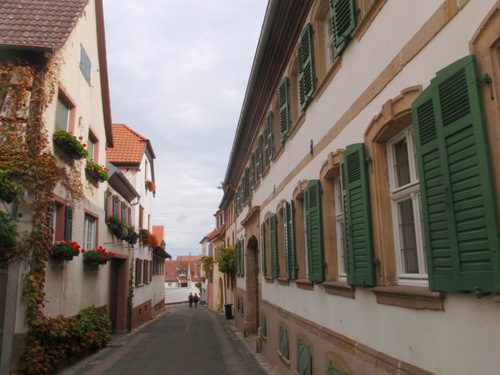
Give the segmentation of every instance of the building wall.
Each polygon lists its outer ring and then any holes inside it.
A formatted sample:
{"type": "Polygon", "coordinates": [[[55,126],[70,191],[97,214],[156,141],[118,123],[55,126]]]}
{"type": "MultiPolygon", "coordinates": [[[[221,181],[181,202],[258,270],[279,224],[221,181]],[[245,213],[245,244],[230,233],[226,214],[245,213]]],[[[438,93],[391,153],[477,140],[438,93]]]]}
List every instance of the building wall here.
{"type": "MultiPolygon", "coordinates": [[[[44,114],[44,118],[50,138],[54,131],[57,100],[58,93],[63,91],[75,103],[74,112],[70,116],[70,130],[75,137],[82,137],[82,143],[88,143],[90,131],[99,139],[94,158],[100,164],[105,164],[106,156],[106,139],[104,123],[96,32],[96,20],[95,1],[90,1],[62,49],[54,55],[52,68],[56,74],[56,94],[44,114]],[[80,70],[80,45],[83,46],[91,62],[91,85],[88,84],[80,70]]],[[[49,261],[45,289],[47,302],[43,311],[49,316],[55,316],[62,314],[69,316],[76,315],[80,309],[93,305],[98,306],[107,305],[108,291],[108,273],[107,266],[100,267],[99,272],[87,272],[83,266],[83,256],[81,255],[72,261],[66,262],[49,261]]],[[[107,183],[92,184],[88,181],[82,168],[82,181],[86,198],[74,207],[72,239],[83,247],[83,234],[85,212],[97,217],[97,246],[106,247],[107,231],[104,215],[104,193],[107,183]]],[[[54,191],[63,201],[66,194],[59,188],[54,191]]],[[[85,162],[79,162],[83,167],[85,162]]]]}
{"type": "MultiPolygon", "coordinates": [[[[270,167],[237,217],[237,232],[247,243],[252,235],[247,224],[253,207],[260,207],[259,223],[266,221],[272,213],[279,213],[285,201],[300,200],[308,181],[317,179],[322,181],[322,207],[334,206],[328,180],[335,174],[339,176],[339,161],[346,146],[363,142],[371,159],[368,166],[376,266],[376,288],[351,287],[339,274],[335,248],[330,243],[336,239],[334,228],[323,225],[323,240],[325,244],[326,282],[316,284],[307,280],[305,247],[298,248],[299,274],[297,280],[287,280],[280,262],[280,277],[260,277],[261,304],[259,314],[266,317],[267,335],[262,340],[263,355],[282,373],[295,373],[298,342],[305,343],[311,349],[314,373],[326,373],[330,363],[344,373],[361,374],[404,373],[464,374],[476,371],[493,374],[500,363],[494,354],[496,338],[493,332],[498,331],[498,296],[494,293],[479,299],[472,294],[430,292],[426,279],[416,281],[398,280],[392,227],[387,222],[387,197],[388,173],[387,160],[382,158],[387,140],[411,123],[411,104],[442,68],[471,53],[477,54],[480,71],[500,80],[498,50],[499,1],[471,1],[371,2],[379,5],[366,23],[359,25],[353,39],[331,69],[322,71],[319,52],[315,51],[317,84],[314,96],[303,114],[294,117],[291,134],[284,145],[279,145],[270,167]],[[280,326],[289,333],[289,358],[285,359],[278,354],[280,326]]],[[[498,128],[498,103],[489,95],[498,91],[483,85],[483,94],[490,144],[494,145],[500,140],[498,128]]],[[[315,28],[314,38],[319,38],[318,15],[326,2],[315,1],[306,20],[315,28]]],[[[499,155],[495,147],[490,147],[497,199],[499,195],[499,155]]],[[[237,281],[237,295],[248,301],[248,279],[240,277],[237,281]]],[[[246,305],[237,318],[238,327],[243,330],[251,319],[246,305]]],[[[298,41],[291,41],[295,49],[292,60],[282,75],[293,77],[298,41]]],[[[284,251],[282,243],[278,246],[280,258],[284,251]]],[[[314,47],[320,47],[318,39],[314,39],[314,47]]],[[[323,211],[323,221],[330,214],[323,211]]]]}

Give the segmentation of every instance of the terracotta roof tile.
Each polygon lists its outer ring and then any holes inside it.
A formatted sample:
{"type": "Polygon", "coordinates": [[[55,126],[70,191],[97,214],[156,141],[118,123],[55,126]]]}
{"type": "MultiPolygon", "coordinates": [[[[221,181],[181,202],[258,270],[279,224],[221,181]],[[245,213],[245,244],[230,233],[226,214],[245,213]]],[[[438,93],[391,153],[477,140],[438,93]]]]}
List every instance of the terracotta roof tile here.
{"type": "Polygon", "coordinates": [[[62,47],[69,36],[77,21],[81,15],[89,0],[2,0],[0,3],[0,45],[36,47],[51,49],[56,50],[62,47]]]}
{"type": "Polygon", "coordinates": [[[125,124],[112,124],[113,129],[114,147],[107,149],[107,160],[113,163],[122,163],[139,164],[142,158],[148,139],[133,130],[125,124]]]}
{"type": "Polygon", "coordinates": [[[211,240],[222,233],[223,232],[225,228],[225,224],[221,226],[220,227],[215,229],[204,237],[208,239],[209,240],[211,240]]]}

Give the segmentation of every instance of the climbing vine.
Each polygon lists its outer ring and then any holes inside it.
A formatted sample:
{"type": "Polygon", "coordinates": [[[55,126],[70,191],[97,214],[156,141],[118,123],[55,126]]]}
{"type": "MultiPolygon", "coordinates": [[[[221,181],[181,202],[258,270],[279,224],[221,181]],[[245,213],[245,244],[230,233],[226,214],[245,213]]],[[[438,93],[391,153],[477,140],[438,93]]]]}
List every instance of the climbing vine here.
{"type": "MultiPolygon", "coordinates": [[[[19,60],[0,60],[0,161],[0,197],[4,204],[4,209],[8,211],[5,197],[14,191],[13,201],[30,213],[22,224],[29,224],[20,238],[13,238],[8,248],[3,248],[0,266],[5,269],[11,261],[24,260],[29,263],[29,272],[24,275],[23,300],[26,304],[26,321],[30,326],[35,345],[31,341],[21,361],[21,366],[27,373],[50,373],[50,368],[61,359],[54,357],[47,348],[53,344],[59,328],[65,326],[67,319],[63,317],[55,318],[46,318],[42,311],[45,298],[44,287],[46,272],[46,265],[52,244],[52,229],[47,219],[50,215],[55,186],[61,185],[66,192],[66,199],[72,204],[84,197],[79,166],[59,166],[50,148],[46,127],[44,123],[43,114],[54,97],[57,65],[48,66],[43,63],[31,63],[19,60]],[[33,364],[33,352],[46,353],[35,357],[44,364],[33,364]]],[[[2,225],[14,227],[18,224],[10,211],[11,222],[8,221],[6,215],[2,215],[2,225]]],[[[17,237],[21,233],[17,229],[17,237]]]]}

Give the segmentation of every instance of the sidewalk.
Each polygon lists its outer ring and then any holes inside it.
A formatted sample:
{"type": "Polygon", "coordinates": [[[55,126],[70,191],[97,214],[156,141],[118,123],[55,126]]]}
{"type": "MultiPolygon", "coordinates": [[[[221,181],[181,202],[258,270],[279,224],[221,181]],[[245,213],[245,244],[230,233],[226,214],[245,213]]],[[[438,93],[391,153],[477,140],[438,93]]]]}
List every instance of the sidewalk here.
{"type": "Polygon", "coordinates": [[[247,355],[252,355],[256,361],[266,374],[271,375],[276,375],[276,373],[268,362],[267,362],[262,354],[256,352],[256,335],[252,334],[245,338],[242,332],[236,328],[234,319],[227,320],[224,315],[226,314],[206,309],[216,315],[220,323],[229,335],[232,340],[238,340],[244,348],[247,355]]]}

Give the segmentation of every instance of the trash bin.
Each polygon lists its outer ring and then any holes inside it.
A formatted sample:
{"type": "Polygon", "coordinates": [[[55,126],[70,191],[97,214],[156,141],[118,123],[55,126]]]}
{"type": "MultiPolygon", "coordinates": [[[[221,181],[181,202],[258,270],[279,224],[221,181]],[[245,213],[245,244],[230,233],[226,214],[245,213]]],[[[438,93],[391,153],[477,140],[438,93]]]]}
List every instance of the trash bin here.
{"type": "Polygon", "coordinates": [[[229,303],[224,305],[225,307],[225,313],[226,319],[233,319],[232,310],[232,303],[229,303]]]}

